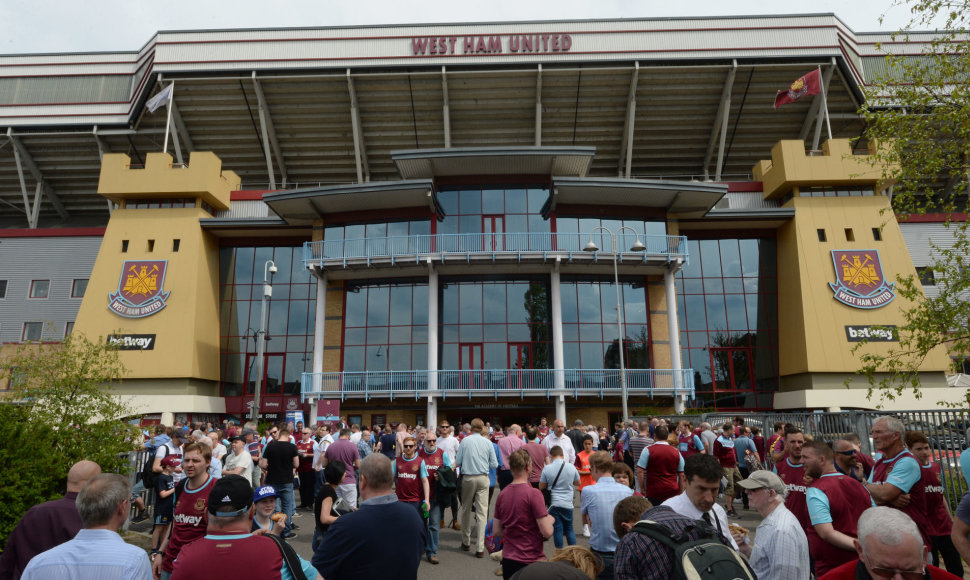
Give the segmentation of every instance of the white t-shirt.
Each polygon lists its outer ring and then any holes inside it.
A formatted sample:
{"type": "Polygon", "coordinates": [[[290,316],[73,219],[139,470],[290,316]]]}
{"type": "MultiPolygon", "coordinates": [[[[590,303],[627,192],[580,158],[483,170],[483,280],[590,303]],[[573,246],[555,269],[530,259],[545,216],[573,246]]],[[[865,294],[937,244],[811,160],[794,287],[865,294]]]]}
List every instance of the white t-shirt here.
{"type": "Polygon", "coordinates": [[[446,437],[438,437],[438,447],[447,453],[450,457],[453,463],[455,462],[459,445],[459,442],[457,438],[453,436],[446,437]]]}
{"type": "MultiPolygon", "coordinates": [[[[178,458],[178,466],[181,466],[182,451],[182,447],[175,447],[170,441],[169,443],[159,446],[155,453],[155,459],[163,459],[168,455],[176,455],[178,458]]],[[[186,477],[181,470],[175,471],[173,470],[172,474],[173,480],[176,484],[186,477]]]]}
{"type": "Polygon", "coordinates": [[[315,442],[313,448],[313,465],[315,469],[320,470],[318,465],[321,455],[325,454],[330,445],[334,442],[331,435],[328,433],[323,436],[319,442],[315,442]]]}
{"type": "Polygon", "coordinates": [[[226,458],[223,471],[236,469],[242,466],[243,470],[239,475],[251,481],[253,466],[253,461],[249,452],[244,449],[242,454],[229,454],[226,458]]]}
{"type": "Polygon", "coordinates": [[[358,431],[359,432],[352,432],[350,436],[350,441],[356,445],[360,441],[362,433],[358,431]]]}
{"type": "Polygon", "coordinates": [[[221,442],[212,448],[212,458],[219,458],[221,461],[227,453],[227,448],[221,442]]]}

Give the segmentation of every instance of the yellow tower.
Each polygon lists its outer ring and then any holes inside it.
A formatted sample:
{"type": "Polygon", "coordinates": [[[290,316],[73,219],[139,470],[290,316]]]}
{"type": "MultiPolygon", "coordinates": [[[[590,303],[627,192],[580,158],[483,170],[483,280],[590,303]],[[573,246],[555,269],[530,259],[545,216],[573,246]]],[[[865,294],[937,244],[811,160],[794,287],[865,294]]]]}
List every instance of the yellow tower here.
{"type": "MultiPolygon", "coordinates": [[[[915,269],[881,181],[881,172],[866,155],[854,154],[848,140],[828,140],[820,152],[806,152],[802,141],[781,141],[772,148],[772,159],[759,162],[753,169],[755,179],[763,182],[765,199],[779,199],[785,207],[795,208],[794,218],[778,229],[779,362],[780,392],[775,395],[775,408],[799,408],[872,407],[879,401],[866,399],[868,383],[855,372],[862,366],[859,356],[863,352],[883,354],[899,346],[896,328],[905,324],[903,311],[913,305],[895,293],[895,277],[915,275],[915,269]],[[869,341],[859,353],[852,350],[863,338],[869,341]],[[848,378],[852,388],[844,387],[848,378]]],[[[924,396],[934,397],[933,401],[953,398],[946,388],[945,374],[949,361],[943,348],[927,356],[921,368],[924,396]]],[[[915,400],[909,392],[893,404],[898,408],[910,408],[915,400]]]]}
{"type": "Polygon", "coordinates": [[[220,350],[218,283],[219,261],[217,241],[203,230],[199,220],[229,207],[230,192],[239,188],[240,180],[234,172],[222,170],[220,158],[209,152],[192,152],[188,166],[173,165],[171,156],[163,153],[148,154],[144,168],[133,168],[127,154],[104,155],[98,193],[120,206],[112,214],[76,322],[76,332],[114,342],[122,349],[121,358],[129,373],[116,390],[129,397],[139,411],[147,413],[171,412],[224,413],[224,401],[218,390],[220,350]]]}

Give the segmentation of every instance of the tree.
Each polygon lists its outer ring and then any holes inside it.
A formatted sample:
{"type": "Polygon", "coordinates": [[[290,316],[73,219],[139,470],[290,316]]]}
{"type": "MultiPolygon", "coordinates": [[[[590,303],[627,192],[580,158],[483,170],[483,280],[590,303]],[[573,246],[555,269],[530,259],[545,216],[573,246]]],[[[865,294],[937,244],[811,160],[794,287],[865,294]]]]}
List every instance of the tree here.
{"type": "MultiPolygon", "coordinates": [[[[882,166],[887,183],[892,183],[892,208],[902,220],[916,214],[941,213],[953,241],[952,248],[942,244],[934,248],[930,270],[935,275],[939,295],[926,299],[917,276],[897,276],[897,292],[913,305],[904,310],[905,324],[898,329],[899,343],[884,354],[860,353],[862,366],[859,372],[868,378],[870,398],[877,393],[881,399],[893,399],[910,388],[920,397],[920,365],[931,351],[944,347],[960,366],[970,353],[970,243],[967,221],[960,215],[967,211],[967,196],[970,191],[970,71],[970,47],[967,26],[970,15],[970,3],[963,1],[929,0],[905,0],[897,5],[908,7],[912,15],[909,25],[893,38],[908,41],[880,47],[887,52],[884,73],[872,81],[861,112],[866,122],[866,134],[874,161],[882,166]],[[893,54],[892,49],[910,53],[916,45],[922,47],[921,55],[893,54]],[[937,29],[932,33],[916,33],[914,30],[937,29]]],[[[858,344],[853,350],[858,353],[865,343],[858,344]]]]}
{"type": "Polygon", "coordinates": [[[93,342],[74,332],[59,344],[25,344],[0,362],[0,382],[9,381],[10,390],[0,406],[0,423],[6,427],[0,448],[0,460],[5,472],[15,479],[16,485],[7,483],[0,495],[0,545],[4,544],[15,523],[29,507],[63,493],[67,472],[75,462],[85,459],[97,462],[105,472],[126,473],[129,468],[128,452],[133,449],[138,431],[122,420],[134,414],[130,406],[111,392],[110,383],[123,377],[126,372],[116,349],[103,342],[93,342]],[[13,493],[12,488],[27,488],[27,492],[13,493]]]}

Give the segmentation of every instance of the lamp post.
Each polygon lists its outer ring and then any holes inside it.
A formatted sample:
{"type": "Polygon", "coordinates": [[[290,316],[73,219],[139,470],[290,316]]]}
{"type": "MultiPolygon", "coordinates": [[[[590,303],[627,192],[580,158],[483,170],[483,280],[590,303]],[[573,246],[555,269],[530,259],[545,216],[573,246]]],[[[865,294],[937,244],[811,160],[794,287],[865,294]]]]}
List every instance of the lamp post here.
{"type": "Polygon", "coordinates": [[[261,391],[263,380],[265,360],[265,349],[267,318],[267,302],[272,296],[272,275],[277,272],[277,268],[275,264],[272,260],[267,260],[264,265],[264,269],[263,292],[261,300],[260,326],[256,334],[257,350],[257,374],[254,399],[251,411],[251,420],[256,423],[259,411],[261,391]]]}
{"type": "Polygon", "coordinates": [[[627,228],[637,237],[630,251],[635,252],[641,252],[647,249],[639,239],[639,233],[629,226],[621,226],[616,233],[603,226],[596,226],[590,233],[590,240],[583,249],[587,252],[597,252],[601,249],[594,243],[592,237],[597,231],[602,230],[610,235],[612,248],[614,273],[614,282],[616,294],[616,300],[620,373],[621,387],[622,413],[624,422],[629,419],[628,400],[628,390],[627,377],[624,359],[624,338],[622,306],[618,278],[618,256],[619,252],[617,240],[617,235],[627,228]]]}

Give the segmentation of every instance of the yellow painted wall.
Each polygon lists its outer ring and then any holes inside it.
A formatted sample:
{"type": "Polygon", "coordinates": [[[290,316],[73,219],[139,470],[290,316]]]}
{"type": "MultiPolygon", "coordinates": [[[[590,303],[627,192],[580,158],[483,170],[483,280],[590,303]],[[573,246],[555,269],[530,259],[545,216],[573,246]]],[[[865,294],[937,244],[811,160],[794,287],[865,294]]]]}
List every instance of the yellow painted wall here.
{"type": "Polygon", "coordinates": [[[670,349],[666,296],[665,289],[662,277],[649,277],[647,285],[649,321],[652,345],[652,359],[654,368],[667,369],[672,368],[670,349]]]}
{"type": "MultiPolygon", "coordinates": [[[[112,214],[76,320],[75,330],[93,338],[116,334],[156,334],[154,350],[121,352],[121,359],[129,371],[128,379],[150,379],[145,386],[158,379],[191,379],[172,383],[173,393],[204,394],[218,385],[220,344],[218,287],[219,261],[217,241],[200,227],[199,219],[211,216],[199,207],[165,209],[118,209],[112,214]],[[163,309],[143,318],[125,318],[108,309],[108,294],[118,292],[124,260],[168,260],[162,291],[171,292],[163,309]],[[172,245],[177,238],[179,242],[178,252],[172,245]],[[154,240],[154,247],[149,250],[149,240],[154,240]],[[127,251],[122,250],[127,239],[127,251]]],[[[188,167],[174,167],[168,154],[148,154],[145,169],[131,169],[127,155],[105,155],[98,192],[112,200],[190,197],[206,200],[216,206],[228,206],[229,192],[239,187],[239,178],[231,171],[222,171],[220,160],[213,153],[192,153],[188,167]]]]}
{"type": "MultiPolygon", "coordinates": [[[[828,283],[837,281],[831,255],[832,250],[878,250],[884,275],[889,282],[899,275],[914,275],[915,269],[886,196],[838,198],[796,197],[791,201],[796,213],[794,219],[778,231],[778,255],[780,372],[784,386],[785,376],[803,373],[852,373],[860,367],[860,362],[845,334],[845,325],[904,325],[902,310],[912,305],[897,295],[887,306],[871,309],[854,308],[837,301],[828,283]],[[882,240],[876,242],[871,228],[880,228],[882,240]],[[856,241],[847,241],[845,228],[851,228],[856,241]],[[826,242],[819,242],[817,229],[825,229],[826,242]]],[[[926,358],[923,371],[944,371],[948,364],[946,353],[939,349],[926,358]]],[[[869,343],[864,351],[884,354],[899,343],[869,343]]]]}
{"type": "Polygon", "coordinates": [[[873,165],[869,155],[853,155],[849,139],[831,139],[822,144],[821,155],[809,155],[802,140],[783,140],[776,143],[771,152],[771,160],[762,160],[753,167],[754,180],[763,182],[764,195],[765,199],[778,197],[790,191],[792,186],[871,185],[879,187],[882,175],[882,168],[873,165]]]}

